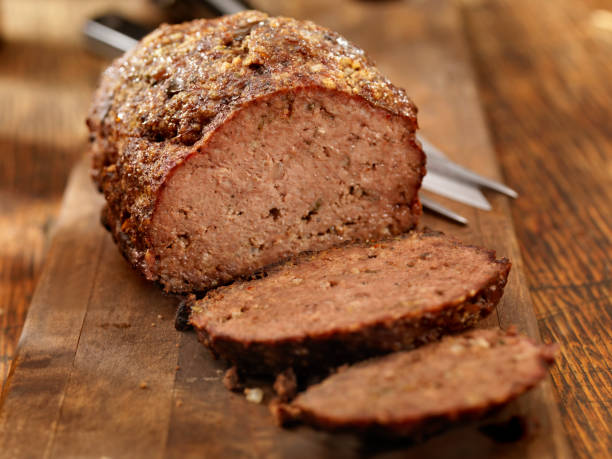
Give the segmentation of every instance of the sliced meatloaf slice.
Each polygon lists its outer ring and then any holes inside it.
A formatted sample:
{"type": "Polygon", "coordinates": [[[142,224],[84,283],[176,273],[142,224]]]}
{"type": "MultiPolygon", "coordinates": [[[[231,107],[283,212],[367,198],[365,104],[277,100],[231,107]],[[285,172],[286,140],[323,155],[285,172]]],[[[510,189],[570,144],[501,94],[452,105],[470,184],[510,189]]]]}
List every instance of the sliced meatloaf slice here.
{"type": "Polygon", "coordinates": [[[553,361],[556,350],[556,345],[538,345],[525,337],[495,329],[470,331],[460,335],[446,337],[440,342],[431,344],[409,352],[404,351],[362,362],[337,373],[298,395],[291,404],[274,406],[274,413],[281,424],[296,419],[326,430],[349,430],[406,435],[431,432],[453,421],[478,418],[516,398],[534,386],[545,377],[547,368],[553,361]]]}
{"type": "Polygon", "coordinates": [[[496,260],[494,252],[462,244],[455,239],[439,233],[413,233],[407,236],[378,243],[341,247],[302,257],[268,270],[265,277],[249,281],[240,281],[210,292],[192,307],[191,323],[195,326],[202,342],[216,354],[227,359],[247,373],[273,373],[291,367],[298,372],[308,368],[324,370],[330,366],[380,353],[404,349],[438,338],[442,333],[467,328],[490,313],[501,297],[510,267],[508,259],[496,260]]]}
{"type": "Polygon", "coordinates": [[[415,137],[417,109],[402,90],[392,85],[376,68],[366,54],[339,35],[309,22],[270,17],[254,10],[220,18],[161,26],[105,71],[88,119],[93,149],[93,177],[108,201],[102,217],[126,258],[149,279],[160,282],[170,292],[203,291],[302,252],[328,248],[349,240],[382,239],[414,228],[421,210],[417,193],[425,170],[425,157],[415,137]]]}

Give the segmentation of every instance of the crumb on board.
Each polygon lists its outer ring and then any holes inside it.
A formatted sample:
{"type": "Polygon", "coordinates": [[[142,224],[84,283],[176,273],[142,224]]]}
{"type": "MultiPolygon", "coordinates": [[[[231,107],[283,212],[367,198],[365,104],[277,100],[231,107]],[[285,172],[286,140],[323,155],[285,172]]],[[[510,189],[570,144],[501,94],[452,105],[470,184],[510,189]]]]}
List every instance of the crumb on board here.
{"type": "Polygon", "coordinates": [[[176,405],[177,407],[181,407],[183,405],[183,401],[179,399],[177,400],[176,401],[176,405]]]}
{"type": "Polygon", "coordinates": [[[297,379],[293,369],[290,368],[278,374],[274,382],[273,387],[276,393],[279,400],[283,402],[286,402],[294,398],[297,391],[297,379]]]}
{"type": "Polygon", "coordinates": [[[162,320],[163,318],[164,317],[160,314],[158,314],[157,317],[158,320],[162,320]]]}
{"type": "Polygon", "coordinates": [[[148,385],[146,381],[141,381],[139,384],[139,388],[144,390],[148,388],[148,385]]]}
{"type": "Polygon", "coordinates": [[[289,404],[282,402],[278,399],[274,399],[269,405],[269,409],[271,414],[275,421],[276,425],[280,427],[289,425],[298,421],[300,414],[299,409],[289,404]]]}
{"type": "Polygon", "coordinates": [[[263,400],[263,392],[261,388],[245,388],[244,391],[245,397],[247,401],[258,404],[262,402],[263,400]]]}
{"type": "Polygon", "coordinates": [[[233,391],[240,391],[243,387],[241,383],[241,379],[236,366],[231,366],[225,373],[222,380],[224,385],[228,390],[233,391]]]}

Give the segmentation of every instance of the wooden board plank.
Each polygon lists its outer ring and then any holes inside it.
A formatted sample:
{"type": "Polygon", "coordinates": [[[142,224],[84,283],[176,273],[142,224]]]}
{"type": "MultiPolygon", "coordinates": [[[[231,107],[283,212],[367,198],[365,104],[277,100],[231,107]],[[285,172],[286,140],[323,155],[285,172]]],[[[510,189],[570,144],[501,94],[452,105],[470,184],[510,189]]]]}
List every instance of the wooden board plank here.
{"type": "Polygon", "coordinates": [[[1,450],[10,457],[27,457],[35,451],[42,453],[51,445],[53,433],[61,407],[68,378],[79,342],[82,324],[86,313],[102,252],[103,235],[99,230],[98,216],[101,201],[99,197],[83,192],[91,186],[85,170],[80,170],[72,176],[64,201],[58,225],[49,251],[46,265],[38,285],[20,340],[17,357],[13,365],[1,399],[0,426],[0,440],[1,450]]]}
{"type": "Polygon", "coordinates": [[[165,431],[168,423],[176,363],[178,335],[171,325],[176,299],[160,295],[158,289],[137,276],[117,253],[109,237],[103,234],[103,250],[85,319],[82,326],[79,343],[63,398],[60,415],[55,426],[55,436],[50,452],[52,457],[84,457],[91,451],[91,445],[99,445],[100,456],[120,457],[131,451],[137,451],[143,456],[155,456],[165,443],[165,431]]]}
{"type": "MultiPolygon", "coordinates": [[[[196,341],[194,333],[174,333],[170,319],[173,301],[129,270],[98,223],[99,199],[89,181],[83,164],[73,174],[47,264],[30,310],[16,361],[0,405],[0,446],[11,457],[45,456],[176,457],[224,456],[279,457],[351,457],[373,454],[408,457],[565,457],[567,453],[549,385],[543,386],[510,406],[503,416],[525,413],[533,430],[529,437],[513,444],[498,444],[481,434],[475,425],[455,429],[417,445],[380,445],[348,435],[331,435],[304,428],[283,431],[274,426],[265,406],[249,404],[240,396],[226,391],[219,381],[223,363],[214,361],[196,341]]],[[[437,0],[416,5],[395,2],[382,10],[371,3],[342,2],[343,16],[335,14],[341,6],[318,1],[300,11],[299,4],[262,4],[268,11],[301,17],[308,14],[318,22],[341,31],[354,41],[366,43],[382,69],[398,84],[407,88],[422,109],[420,119],[425,133],[461,162],[489,176],[500,177],[479,106],[457,12],[450,1],[437,0]],[[394,25],[381,31],[376,24],[394,25]]],[[[506,294],[495,315],[487,320],[488,325],[518,324],[519,329],[537,338],[538,334],[529,294],[522,274],[520,257],[505,197],[490,196],[496,210],[485,213],[457,205],[472,223],[463,229],[427,215],[423,223],[457,235],[467,241],[486,245],[513,259],[514,265],[506,294]]]]}
{"type": "Polygon", "coordinates": [[[612,33],[609,16],[610,1],[560,0],[553,2],[535,2],[527,0],[464,1],[463,16],[479,79],[480,92],[508,182],[531,199],[521,199],[512,208],[518,238],[522,244],[527,276],[541,333],[545,338],[561,343],[561,352],[550,375],[561,400],[559,407],[572,452],[580,458],[607,457],[612,456],[612,372],[609,365],[612,360],[612,201],[612,80],[612,33]]]}

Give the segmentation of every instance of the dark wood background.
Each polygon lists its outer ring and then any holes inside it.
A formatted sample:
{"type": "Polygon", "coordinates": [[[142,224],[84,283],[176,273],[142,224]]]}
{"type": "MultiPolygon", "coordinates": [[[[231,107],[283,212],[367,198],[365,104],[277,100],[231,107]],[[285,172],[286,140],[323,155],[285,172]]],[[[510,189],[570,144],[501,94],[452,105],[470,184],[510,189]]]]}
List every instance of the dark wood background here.
{"type": "MultiPolygon", "coordinates": [[[[612,421],[611,330],[612,182],[612,3],[594,0],[557,0],[551,3],[528,0],[464,0],[456,4],[461,14],[481,99],[506,182],[523,196],[511,204],[512,212],[541,333],[545,340],[562,343],[561,355],[552,372],[562,420],[576,457],[601,457],[612,454],[612,421]]],[[[83,51],[79,31],[85,17],[113,6],[127,14],[152,21],[157,18],[144,1],[4,0],[0,16],[0,268],[0,382],[6,378],[57,213],[68,173],[85,149],[86,132],[83,121],[93,87],[106,61],[83,51]]],[[[390,8],[393,2],[380,2],[379,8],[390,8]]]]}

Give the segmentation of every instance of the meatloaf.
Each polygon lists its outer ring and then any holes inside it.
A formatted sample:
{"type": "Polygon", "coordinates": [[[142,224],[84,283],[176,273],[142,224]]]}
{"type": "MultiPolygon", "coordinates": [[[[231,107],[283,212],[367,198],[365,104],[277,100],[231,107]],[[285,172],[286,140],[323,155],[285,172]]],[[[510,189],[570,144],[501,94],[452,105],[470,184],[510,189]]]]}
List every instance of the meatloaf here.
{"type": "Polygon", "coordinates": [[[400,352],[363,362],[330,376],[320,384],[312,386],[287,405],[271,405],[279,423],[298,420],[329,431],[341,429],[403,435],[430,433],[453,421],[478,418],[514,399],[534,386],[545,377],[547,368],[553,361],[556,350],[556,345],[539,345],[522,336],[496,329],[470,331],[461,335],[446,337],[440,342],[431,344],[410,352],[400,352]]]}
{"type": "Polygon", "coordinates": [[[405,349],[438,338],[444,332],[460,330],[470,326],[491,312],[501,297],[510,267],[508,259],[496,259],[494,252],[462,244],[453,238],[434,232],[414,232],[409,235],[378,243],[351,245],[302,256],[292,261],[267,270],[264,277],[250,281],[239,281],[212,291],[192,306],[191,322],[197,330],[200,340],[216,354],[227,359],[245,373],[271,374],[290,368],[299,373],[325,370],[331,366],[380,353],[405,349]]]}
{"type": "Polygon", "coordinates": [[[325,249],[349,240],[366,240],[398,235],[414,227],[422,209],[417,194],[425,169],[425,157],[414,135],[417,128],[416,108],[403,91],[383,76],[365,53],[338,34],[309,22],[249,11],[222,18],[161,26],[108,68],[103,75],[88,118],[93,159],[93,177],[106,199],[103,220],[125,257],[148,279],[160,282],[168,292],[204,291],[301,252],[325,249]]]}

